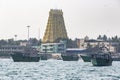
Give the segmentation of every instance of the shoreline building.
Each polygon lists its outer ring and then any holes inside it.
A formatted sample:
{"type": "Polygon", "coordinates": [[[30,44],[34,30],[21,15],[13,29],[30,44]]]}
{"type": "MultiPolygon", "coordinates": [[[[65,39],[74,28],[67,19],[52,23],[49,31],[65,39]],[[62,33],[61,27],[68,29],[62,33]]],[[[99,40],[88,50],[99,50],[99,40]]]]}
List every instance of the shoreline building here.
{"type": "Polygon", "coordinates": [[[41,44],[41,52],[44,53],[54,53],[52,54],[56,53],[54,54],[59,53],[65,53],[66,51],[66,45],[64,41],[60,41],[59,43],[45,43],[41,44]]]}
{"type": "Polygon", "coordinates": [[[62,10],[56,9],[51,9],[49,13],[49,15],[46,29],[44,35],[42,42],[43,43],[53,43],[57,41],[55,40],[62,39],[67,39],[68,38],[65,26],[63,14],[62,10]]]}

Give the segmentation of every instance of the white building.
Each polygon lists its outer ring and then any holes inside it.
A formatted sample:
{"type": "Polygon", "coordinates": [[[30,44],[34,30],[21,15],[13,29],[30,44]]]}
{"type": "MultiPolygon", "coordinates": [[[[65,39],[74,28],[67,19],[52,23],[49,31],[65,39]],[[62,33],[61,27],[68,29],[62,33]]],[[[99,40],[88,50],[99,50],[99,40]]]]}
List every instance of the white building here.
{"type": "Polygon", "coordinates": [[[64,53],[66,50],[66,44],[62,41],[63,42],[55,43],[45,43],[41,44],[41,52],[50,53],[64,53]]]}

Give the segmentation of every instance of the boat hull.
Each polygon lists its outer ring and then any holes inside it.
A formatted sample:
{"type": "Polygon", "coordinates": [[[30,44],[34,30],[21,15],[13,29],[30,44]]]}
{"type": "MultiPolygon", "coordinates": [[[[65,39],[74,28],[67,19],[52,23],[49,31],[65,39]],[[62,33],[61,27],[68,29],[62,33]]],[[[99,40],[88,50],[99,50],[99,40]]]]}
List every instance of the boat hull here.
{"type": "Polygon", "coordinates": [[[80,55],[80,56],[84,62],[91,62],[91,56],[89,55],[80,55]]]}
{"type": "Polygon", "coordinates": [[[61,53],[61,56],[64,62],[65,61],[78,61],[79,60],[79,56],[77,55],[68,55],[70,54],[62,55],[61,53]]]}
{"type": "Polygon", "coordinates": [[[111,66],[112,64],[112,59],[108,59],[96,58],[92,58],[91,61],[94,67],[95,66],[111,66]]]}
{"type": "Polygon", "coordinates": [[[25,56],[21,54],[11,54],[11,56],[14,62],[39,62],[40,58],[40,56],[25,56]]]}

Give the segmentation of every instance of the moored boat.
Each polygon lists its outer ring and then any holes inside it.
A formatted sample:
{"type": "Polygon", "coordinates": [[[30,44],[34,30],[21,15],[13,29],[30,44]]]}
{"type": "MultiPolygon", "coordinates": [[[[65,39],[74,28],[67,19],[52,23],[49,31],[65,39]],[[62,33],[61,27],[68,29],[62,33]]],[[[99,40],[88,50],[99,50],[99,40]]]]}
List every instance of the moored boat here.
{"type": "Polygon", "coordinates": [[[26,53],[16,52],[13,54],[11,54],[12,58],[14,62],[38,62],[40,59],[40,57],[36,55],[37,56],[24,55],[26,53]]]}
{"type": "Polygon", "coordinates": [[[64,62],[65,61],[78,61],[79,59],[79,58],[78,54],[73,54],[65,53],[67,54],[64,53],[62,54],[61,55],[61,56],[64,62]]]}
{"type": "Polygon", "coordinates": [[[102,54],[104,53],[100,53],[92,55],[91,61],[94,67],[95,66],[111,66],[112,64],[112,60],[113,62],[111,55],[108,53],[104,54],[106,53],[102,54]]]}
{"type": "Polygon", "coordinates": [[[11,56],[14,62],[38,62],[40,59],[40,55],[39,55],[37,50],[35,48],[29,47],[25,47],[25,50],[20,52],[15,52],[11,54],[11,56]]]}
{"type": "Polygon", "coordinates": [[[93,66],[111,66],[112,64],[113,59],[112,58],[111,53],[107,47],[103,46],[101,48],[100,46],[98,52],[95,52],[95,54],[92,54],[91,63],[92,61],[93,66]]]}
{"type": "Polygon", "coordinates": [[[91,62],[91,55],[89,54],[81,54],[80,56],[84,62],[91,62]]]}

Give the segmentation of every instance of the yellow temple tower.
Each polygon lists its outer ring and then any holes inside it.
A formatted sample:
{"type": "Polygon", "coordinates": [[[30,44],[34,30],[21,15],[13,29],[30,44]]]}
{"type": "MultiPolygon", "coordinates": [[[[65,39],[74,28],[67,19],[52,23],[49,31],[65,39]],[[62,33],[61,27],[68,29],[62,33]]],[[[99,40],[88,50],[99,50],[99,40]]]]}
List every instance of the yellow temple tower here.
{"type": "Polygon", "coordinates": [[[62,10],[55,9],[51,9],[49,13],[49,16],[47,24],[46,30],[44,34],[43,40],[42,41],[43,43],[50,42],[54,42],[58,39],[60,38],[61,39],[67,39],[68,38],[66,30],[64,21],[63,14],[62,10]]]}

